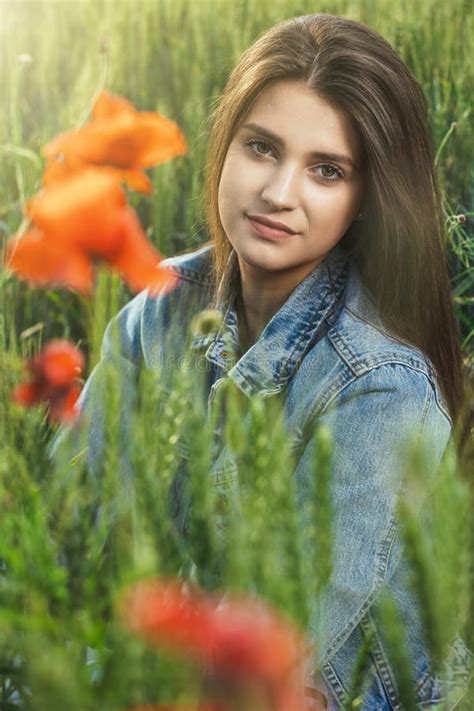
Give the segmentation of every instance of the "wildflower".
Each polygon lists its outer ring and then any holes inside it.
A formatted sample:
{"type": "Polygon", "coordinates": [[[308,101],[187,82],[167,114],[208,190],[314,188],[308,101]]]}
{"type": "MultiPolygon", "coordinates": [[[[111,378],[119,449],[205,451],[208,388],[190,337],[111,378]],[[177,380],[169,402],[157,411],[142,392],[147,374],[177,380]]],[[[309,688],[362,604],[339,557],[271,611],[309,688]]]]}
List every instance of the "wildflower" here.
{"type": "Polygon", "coordinates": [[[71,343],[66,340],[54,339],[48,343],[39,355],[27,361],[26,368],[30,375],[30,380],[17,386],[12,393],[13,402],[26,406],[31,406],[45,401],[49,405],[51,419],[57,421],[64,421],[76,419],[77,413],[75,404],[81,390],[76,381],[84,369],[84,358],[82,353],[71,343]]]}
{"type": "Polygon", "coordinates": [[[78,249],[71,249],[66,253],[62,247],[46,239],[41,231],[34,228],[20,235],[14,235],[7,244],[6,259],[6,266],[22,278],[36,285],[45,287],[49,285],[61,284],[83,292],[90,291],[93,279],[92,265],[85,255],[78,249]]]}
{"type": "Polygon", "coordinates": [[[133,105],[121,97],[102,91],[93,107],[91,120],[79,129],[61,133],[42,149],[47,161],[42,181],[45,186],[58,182],[80,170],[92,166],[112,173],[134,190],[149,194],[153,191],[151,182],[143,170],[179,155],[185,155],[187,151],[186,139],[176,123],[158,113],[137,111],[133,105]]]}
{"type": "Polygon", "coordinates": [[[195,336],[202,336],[204,337],[217,332],[221,328],[223,321],[223,317],[222,312],[217,309],[204,309],[197,314],[193,319],[190,326],[191,333],[195,336]]]}
{"type": "Polygon", "coordinates": [[[244,695],[261,691],[272,711],[300,711],[304,706],[304,684],[301,663],[309,652],[303,639],[296,630],[260,601],[236,597],[221,601],[198,594],[186,593],[178,583],[158,581],[140,582],[124,597],[123,614],[127,626],[151,642],[168,646],[205,666],[209,684],[232,691],[234,697],[241,691],[244,695]]]}
{"type": "Polygon", "coordinates": [[[23,278],[37,285],[60,284],[85,292],[90,292],[93,284],[93,260],[101,260],[120,273],[131,289],[138,291],[148,287],[153,294],[156,290],[172,288],[176,280],[175,274],[158,266],[161,256],[146,238],[135,212],[127,204],[125,194],[116,177],[93,170],[87,170],[42,190],[26,204],[26,213],[32,222],[31,228],[23,234],[14,235],[7,244],[6,257],[6,266],[23,278]]]}

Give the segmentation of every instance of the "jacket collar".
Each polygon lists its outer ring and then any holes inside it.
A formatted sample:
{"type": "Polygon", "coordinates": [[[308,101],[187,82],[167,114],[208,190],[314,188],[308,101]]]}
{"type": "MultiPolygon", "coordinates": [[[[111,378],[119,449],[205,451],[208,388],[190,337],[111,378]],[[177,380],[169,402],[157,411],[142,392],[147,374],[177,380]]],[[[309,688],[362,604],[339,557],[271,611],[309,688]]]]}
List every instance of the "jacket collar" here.
{"type": "Polygon", "coordinates": [[[320,264],[301,281],[263,329],[257,341],[238,359],[236,355],[239,351],[238,319],[234,304],[219,303],[217,307],[223,314],[222,325],[218,332],[207,337],[196,336],[190,345],[192,350],[202,350],[208,346],[204,357],[223,371],[219,377],[226,375],[247,395],[279,393],[288,383],[306,352],[319,337],[324,322],[340,299],[345,287],[350,266],[349,257],[337,243],[320,264]]]}

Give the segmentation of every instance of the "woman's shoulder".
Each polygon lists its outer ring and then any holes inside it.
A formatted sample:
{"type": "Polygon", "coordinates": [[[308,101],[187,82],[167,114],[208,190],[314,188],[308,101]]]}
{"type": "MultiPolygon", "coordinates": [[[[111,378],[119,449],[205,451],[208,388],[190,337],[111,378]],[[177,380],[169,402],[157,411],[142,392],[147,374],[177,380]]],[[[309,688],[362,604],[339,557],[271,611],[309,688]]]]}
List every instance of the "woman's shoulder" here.
{"type": "Polygon", "coordinates": [[[167,289],[155,296],[145,292],[142,304],[141,319],[145,337],[152,337],[158,328],[162,334],[172,328],[181,331],[189,322],[197,312],[208,307],[212,299],[213,291],[212,268],[212,257],[213,243],[207,243],[195,249],[163,259],[160,263],[160,267],[171,270],[179,277],[172,289],[167,289]]]}
{"type": "Polygon", "coordinates": [[[399,335],[392,332],[381,319],[372,295],[363,283],[358,270],[351,261],[345,293],[344,304],[328,335],[337,351],[343,352],[346,360],[356,375],[361,375],[368,370],[388,362],[398,362],[412,368],[417,369],[433,378],[435,374],[433,365],[422,349],[402,339],[399,335]]]}
{"type": "Polygon", "coordinates": [[[112,351],[112,331],[117,325],[120,335],[120,342],[119,346],[121,355],[132,362],[139,362],[147,352],[147,348],[155,349],[157,343],[161,342],[169,331],[183,331],[185,324],[195,312],[205,308],[211,296],[212,287],[211,274],[211,256],[212,244],[206,244],[193,250],[162,259],[159,266],[171,270],[179,277],[172,289],[165,289],[154,296],[146,289],[137,294],[125,304],[107,326],[102,349],[102,356],[110,356],[112,351]]]}
{"type": "Polygon", "coordinates": [[[208,286],[212,286],[212,256],[213,246],[212,242],[208,242],[191,250],[186,251],[164,259],[160,263],[160,267],[176,271],[181,281],[188,281],[208,286]]]}
{"type": "Polygon", "coordinates": [[[449,409],[440,389],[435,367],[424,351],[415,345],[404,340],[390,330],[381,319],[371,294],[365,286],[356,267],[351,263],[342,307],[328,329],[327,336],[331,352],[334,353],[339,365],[334,372],[340,373],[340,368],[344,370],[344,381],[347,391],[393,387],[399,392],[401,397],[405,397],[408,389],[415,398],[418,392],[424,399],[428,391],[444,415],[449,419],[449,409]]]}

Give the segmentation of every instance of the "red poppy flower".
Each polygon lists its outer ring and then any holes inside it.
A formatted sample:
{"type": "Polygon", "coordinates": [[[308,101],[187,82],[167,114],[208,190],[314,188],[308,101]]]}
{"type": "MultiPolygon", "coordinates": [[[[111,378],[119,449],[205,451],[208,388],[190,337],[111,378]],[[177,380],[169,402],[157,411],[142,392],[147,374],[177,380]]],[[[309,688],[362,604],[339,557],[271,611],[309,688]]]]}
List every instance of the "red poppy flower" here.
{"type": "Polygon", "coordinates": [[[161,289],[166,290],[173,288],[176,282],[176,273],[159,267],[161,256],[146,238],[135,212],[128,206],[125,194],[116,177],[93,170],[87,170],[42,190],[26,204],[26,213],[33,223],[32,229],[21,235],[14,235],[7,244],[6,257],[6,266],[23,278],[37,285],[60,284],[89,293],[93,285],[93,260],[101,260],[120,273],[132,290],[150,289],[152,294],[161,289]]]}
{"type": "Polygon", "coordinates": [[[17,274],[22,278],[37,286],[45,287],[56,284],[65,285],[70,288],[86,293],[92,289],[93,281],[93,268],[90,259],[83,251],[70,247],[66,254],[63,246],[47,240],[42,232],[33,226],[31,229],[22,234],[11,237],[6,247],[5,266],[17,274]]]}
{"type": "Polygon", "coordinates": [[[51,419],[57,421],[65,421],[74,420],[78,413],[75,405],[81,389],[76,380],[81,374],[84,368],[84,358],[82,353],[71,343],[66,340],[54,339],[48,343],[39,355],[27,361],[26,368],[30,376],[29,381],[18,386],[12,392],[12,401],[25,406],[31,406],[44,402],[49,405],[51,419]]]}
{"type": "Polygon", "coordinates": [[[148,194],[152,193],[152,184],[143,169],[165,162],[174,157],[186,154],[188,147],[185,137],[175,122],[157,113],[137,111],[131,103],[120,97],[103,90],[99,96],[92,110],[91,120],[79,129],[61,133],[42,149],[48,161],[43,176],[43,185],[50,185],[64,179],[77,172],[91,166],[113,173],[117,178],[126,182],[130,188],[148,194]]]}
{"type": "Polygon", "coordinates": [[[152,642],[165,645],[207,666],[209,676],[229,681],[231,685],[259,685],[264,687],[275,711],[297,711],[304,707],[303,693],[304,687],[301,663],[308,655],[308,647],[301,636],[291,625],[260,601],[235,597],[219,602],[210,597],[187,593],[177,582],[150,581],[138,583],[125,597],[122,610],[125,621],[129,628],[152,642]]]}

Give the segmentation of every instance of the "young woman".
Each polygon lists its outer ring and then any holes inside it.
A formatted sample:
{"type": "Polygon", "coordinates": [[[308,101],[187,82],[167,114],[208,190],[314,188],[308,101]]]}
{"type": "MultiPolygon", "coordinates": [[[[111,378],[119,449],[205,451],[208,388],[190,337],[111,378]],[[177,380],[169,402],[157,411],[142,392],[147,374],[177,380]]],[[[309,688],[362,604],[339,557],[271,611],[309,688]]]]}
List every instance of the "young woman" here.
{"type": "MultiPolygon", "coordinates": [[[[319,650],[319,666],[308,669],[308,702],[315,708],[341,709],[357,655],[366,636],[374,632],[369,688],[361,709],[401,709],[395,674],[380,630],[377,603],[382,586],[387,586],[397,602],[412,660],[418,705],[428,707],[446,698],[451,710],[468,678],[471,654],[458,636],[452,645],[446,684],[432,674],[417,603],[408,582],[408,568],[398,531],[396,508],[402,477],[401,453],[412,434],[419,431],[429,448],[431,471],[435,471],[460,419],[465,395],[459,337],[452,306],[440,196],[427,124],[427,106],[420,86],[389,44],[374,30],[342,17],[318,13],[281,22],[264,33],[246,50],[231,74],[214,115],[209,145],[206,206],[210,241],[196,250],[164,261],[180,277],[177,288],[153,299],[143,291],[115,317],[121,333],[120,367],[125,376],[124,397],[133,397],[133,377],[141,365],[169,372],[182,355],[191,321],[201,310],[214,305],[224,316],[218,333],[196,337],[191,345],[208,366],[205,397],[210,408],[222,383],[230,378],[245,395],[283,396],[287,429],[299,454],[294,476],[302,498],[311,472],[312,452],[310,436],[314,422],[327,425],[335,438],[331,482],[335,513],[333,575],[311,630],[319,650]]],[[[98,405],[91,405],[103,366],[112,356],[110,325],[104,338],[103,357],[86,384],[80,403],[91,418],[88,465],[93,471],[101,457],[102,416],[98,405]]],[[[218,448],[211,477],[238,470],[228,451],[218,448]]],[[[187,515],[176,484],[173,514],[185,532],[187,515]]]]}

